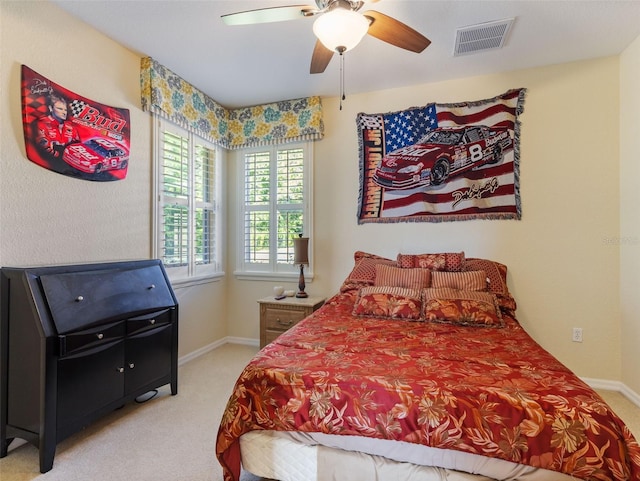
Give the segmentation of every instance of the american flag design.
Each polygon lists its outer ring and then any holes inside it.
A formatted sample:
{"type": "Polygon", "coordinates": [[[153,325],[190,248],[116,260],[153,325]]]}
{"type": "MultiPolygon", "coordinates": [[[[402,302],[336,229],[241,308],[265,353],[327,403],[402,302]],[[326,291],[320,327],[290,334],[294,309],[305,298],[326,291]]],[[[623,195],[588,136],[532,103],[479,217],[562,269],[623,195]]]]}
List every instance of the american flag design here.
{"type": "Polygon", "coordinates": [[[521,219],[521,207],[519,189],[519,154],[520,127],[519,116],[523,113],[526,88],[510,90],[501,95],[489,99],[459,103],[433,103],[396,112],[373,114],[359,113],[356,119],[359,141],[360,183],[358,214],[358,223],[383,222],[434,222],[478,219],[521,219]],[[500,162],[482,165],[458,175],[452,175],[441,185],[420,185],[413,188],[393,189],[380,186],[374,180],[375,170],[387,154],[416,144],[435,128],[481,126],[507,128],[514,147],[505,152],[500,162]]]}

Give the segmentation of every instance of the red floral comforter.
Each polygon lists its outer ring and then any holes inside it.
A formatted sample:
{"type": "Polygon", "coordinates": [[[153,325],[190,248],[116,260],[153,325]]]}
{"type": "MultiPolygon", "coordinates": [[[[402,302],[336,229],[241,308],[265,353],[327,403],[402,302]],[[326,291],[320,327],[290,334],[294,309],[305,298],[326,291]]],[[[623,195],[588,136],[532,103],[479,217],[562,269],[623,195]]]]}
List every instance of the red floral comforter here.
{"type": "Polygon", "coordinates": [[[514,319],[505,314],[505,328],[488,328],[355,317],[351,315],[354,303],[354,292],[335,296],[320,309],[259,352],[239,377],[222,419],[217,438],[217,456],[223,467],[225,481],[239,480],[240,468],[239,436],[251,430],[303,431],[398,440],[488,456],[566,473],[585,480],[640,480],[640,447],[628,429],[595,392],[528,336],[514,319]]]}

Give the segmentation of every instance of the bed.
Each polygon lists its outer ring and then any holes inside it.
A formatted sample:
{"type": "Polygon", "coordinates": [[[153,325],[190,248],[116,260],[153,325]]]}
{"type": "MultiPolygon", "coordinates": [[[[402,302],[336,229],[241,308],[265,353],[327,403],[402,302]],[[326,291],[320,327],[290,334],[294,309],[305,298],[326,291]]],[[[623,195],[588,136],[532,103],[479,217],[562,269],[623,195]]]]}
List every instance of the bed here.
{"type": "Polygon", "coordinates": [[[261,350],[248,364],[237,380],[219,427],[216,450],[226,481],[238,481],[242,467],[256,475],[283,481],[348,479],[352,481],[381,479],[471,481],[504,480],[533,481],[565,481],[571,479],[640,481],[640,447],[629,430],[598,394],[538,344],[525,331],[516,319],[516,304],[507,287],[507,266],[489,259],[465,258],[464,253],[398,254],[395,260],[359,251],[354,254],[354,267],[336,294],[326,304],[261,350]]]}

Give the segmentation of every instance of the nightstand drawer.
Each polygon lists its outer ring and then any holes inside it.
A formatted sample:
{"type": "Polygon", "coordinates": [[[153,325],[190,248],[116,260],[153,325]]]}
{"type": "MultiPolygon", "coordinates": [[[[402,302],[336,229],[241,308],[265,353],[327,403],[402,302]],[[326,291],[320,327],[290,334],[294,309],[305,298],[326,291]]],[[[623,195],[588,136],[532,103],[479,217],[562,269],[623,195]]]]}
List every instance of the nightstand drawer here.
{"type": "Polygon", "coordinates": [[[265,342],[264,346],[265,345],[269,344],[276,339],[282,334],[283,334],[283,331],[277,330],[279,331],[274,331],[266,330],[264,334],[265,342]]]}
{"type": "Polygon", "coordinates": [[[266,307],[265,314],[266,324],[266,328],[270,330],[279,330],[283,331],[288,329],[306,317],[310,313],[308,309],[299,310],[299,308],[293,309],[276,308],[266,307]]]}
{"type": "Polygon", "coordinates": [[[280,300],[276,300],[272,297],[269,297],[258,300],[260,307],[260,347],[264,347],[290,328],[311,314],[323,305],[325,298],[318,297],[298,298],[288,297],[280,300]]]}

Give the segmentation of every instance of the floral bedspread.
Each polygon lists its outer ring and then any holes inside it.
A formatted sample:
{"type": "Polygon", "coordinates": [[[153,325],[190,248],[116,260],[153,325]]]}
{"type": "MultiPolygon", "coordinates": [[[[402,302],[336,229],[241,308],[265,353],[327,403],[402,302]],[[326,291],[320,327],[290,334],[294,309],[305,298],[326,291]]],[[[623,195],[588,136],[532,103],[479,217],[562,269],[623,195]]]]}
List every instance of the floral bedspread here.
{"type": "Polygon", "coordinates": [[[477,454],[557,471],[585,480],[640,480],[640,447],[626,426],[594,391],[535,342],[512,317],[505,315],[505,328],[490,328],[357,317],[351,315],[354,304],[353,291],[334,296],[320,309],[259,352],[243,371],[235,386],[219,428],[216,450],[226,481],[238,480],[240,473],[239,436],[251,430],[301,431],[391,439],[477,454]]]}

